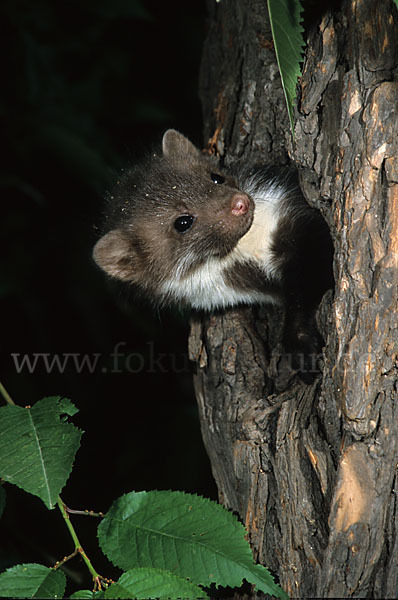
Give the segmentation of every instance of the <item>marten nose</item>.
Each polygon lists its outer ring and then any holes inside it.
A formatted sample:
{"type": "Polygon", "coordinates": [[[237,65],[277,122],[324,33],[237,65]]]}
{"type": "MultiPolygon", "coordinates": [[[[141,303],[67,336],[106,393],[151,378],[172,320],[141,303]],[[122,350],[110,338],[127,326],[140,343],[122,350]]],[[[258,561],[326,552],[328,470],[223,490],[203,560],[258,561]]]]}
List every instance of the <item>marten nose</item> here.
{"type": "Polygon", "coordinates": [[[243,215],[247,213],[250,207],[250,202],[249,197],[245,194],[241,193],[237,193],[232,196],[231,201],[231,213],[236,216],[243,215]]]}

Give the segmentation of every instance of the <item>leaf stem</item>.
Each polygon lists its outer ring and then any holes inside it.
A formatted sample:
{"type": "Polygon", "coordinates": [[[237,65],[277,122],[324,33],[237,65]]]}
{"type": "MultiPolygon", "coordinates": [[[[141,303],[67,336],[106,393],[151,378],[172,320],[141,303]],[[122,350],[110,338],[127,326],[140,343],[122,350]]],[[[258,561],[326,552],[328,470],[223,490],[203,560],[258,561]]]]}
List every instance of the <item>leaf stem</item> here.
{"type": "Polygon", "coordinates": [[[101,589],[101,582],[103,579],[96,571],[93,566],[90,560],[86,554],[80,542],[73,526],[70,520],[66,505],[65,505],[60,496],[58,496],[57,503],[75,545],[75,552],[80,554],[85,562],[87,567],[93,578],[96,589],[101,589]]]}
{"type": "Polygon", "coordinates": [[[64,504],[66,512],[70,514],[79,514],[77,515],[96,517],[102,518],[106,515],[105,514],[101,512],[97,513],[91,510],[78,510],[72,509],[66,505],[64,504]]]}
{"type": "Polygon", "coordinates": [[[76,548],[73,552],[67,556],[66,556],[61,560],[56,562],[56,564],[52,567],[54,571],[55,570],[56,570],[68,561],[73,558],[78,554],[78,550],[76,548]]]}
{"type": "Polygon", "coordinates": [[[7,404],[14,406],[16,405],[1,382],[0,383],[0,392],[5,400],[7,404]]]}

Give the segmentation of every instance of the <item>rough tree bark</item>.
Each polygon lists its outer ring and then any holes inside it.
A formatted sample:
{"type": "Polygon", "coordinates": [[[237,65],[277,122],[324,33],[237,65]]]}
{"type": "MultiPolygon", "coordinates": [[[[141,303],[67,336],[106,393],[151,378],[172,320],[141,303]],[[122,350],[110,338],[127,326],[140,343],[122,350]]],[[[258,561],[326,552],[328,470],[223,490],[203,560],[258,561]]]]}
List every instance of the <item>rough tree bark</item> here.
{"type": "Polygon", "coordinates": [[[190,355],[197,362],[196,387],[203,435],[222,503],[239,514],[247,527],[255,557],[277,574],[284,589],[292,596],[392,598],[398,595],[398,556],[396,480],[397,446],[397,372],[398,356],[397,313],[398,285],[398,84],[398,12],[391,0],[344,0],[332,10],[325,10],[307,24],[307,47],[296,112],[296,142],[292,147],[264,0],[210,0],[209,5],[209,29],[202,62],[201,87],[206,134],[227,164],[237,160],[283,164],[292,159],[299,167],[302,188],[310,204],[320,209],[329,225],[335,244],[335,291],[326,295],[318,312],[319,326],[325,340],[322,372],[310,386],[293,376],[281,382],[278,362],[281,313],[274,309],[239,309],[191,323],[190,355]]]}

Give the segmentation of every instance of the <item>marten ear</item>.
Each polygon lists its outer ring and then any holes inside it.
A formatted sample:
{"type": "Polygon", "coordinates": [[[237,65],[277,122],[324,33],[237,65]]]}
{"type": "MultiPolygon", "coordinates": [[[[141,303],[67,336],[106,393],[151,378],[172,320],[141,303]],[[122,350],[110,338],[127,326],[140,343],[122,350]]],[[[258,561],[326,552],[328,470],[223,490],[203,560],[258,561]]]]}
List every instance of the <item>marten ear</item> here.
{"type": "Polygon", "coordinates": [[[119,229],[115,229],[104,235],[96,244],[93,251],[93,257],[98,266],[104,270],[110,276],[126,281],[134,281],[134,277],[138,261],[134,248],[127,238],[123,231],[119,229]]]}
{"type": "Polygon", "coordinates": [[[200,152],[187,138],[177,131],[173,129],[168,129],[163,136],[162,144],[163,154],[166,158],[180,162],[181,160],[185,160],[188,158],[198,159],[200,156],[200,152]]]}

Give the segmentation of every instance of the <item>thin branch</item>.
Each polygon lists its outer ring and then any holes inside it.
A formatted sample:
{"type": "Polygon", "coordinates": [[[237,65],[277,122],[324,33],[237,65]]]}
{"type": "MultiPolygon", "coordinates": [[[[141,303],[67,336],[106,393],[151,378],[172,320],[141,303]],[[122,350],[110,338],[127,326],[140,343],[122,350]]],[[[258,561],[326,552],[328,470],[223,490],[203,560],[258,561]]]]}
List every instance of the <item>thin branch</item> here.
{"type": "Polygon", "coordinates": [[[76,549],[75,548],[74,552],[69,555],[64,557],[61,561],[57,561],[53,567],[53,570],[56,570],[63,565],[68,561],[73,558],[78,554],[78,550],[76,549]]]}
{"type": "Polygon", "coordinates": [[[65,509],[69,514],[73,514],[85,516],[96,517],[102,518],[106,515],[105,514],[101,512],[95,512],[91,510],[77,510],[69,508],[68,506],[64,504],[65,509]]]}
{"type": "Polygon", "coordinates": [[[1,382],[0,383],[0,392],[3,397],[7,403],[8,404],[14,406],[15,406],[15,403],[10,396],[5,388],[1,382]]]}
{"type": "Polygon", "coordinates": [[[75,553],[79,553],[82,557],[87,567],[93,578],[94,582],[94,587],[100,591],[102,583],[106,581],[102,576],[97,573],[92,564],[90,560],[86,554],[80,542],[73,526],[70,520],[66,505],[65,505],[60,496],[58,496],[57,503],[71,536],[75,545],[75,553]]]}

